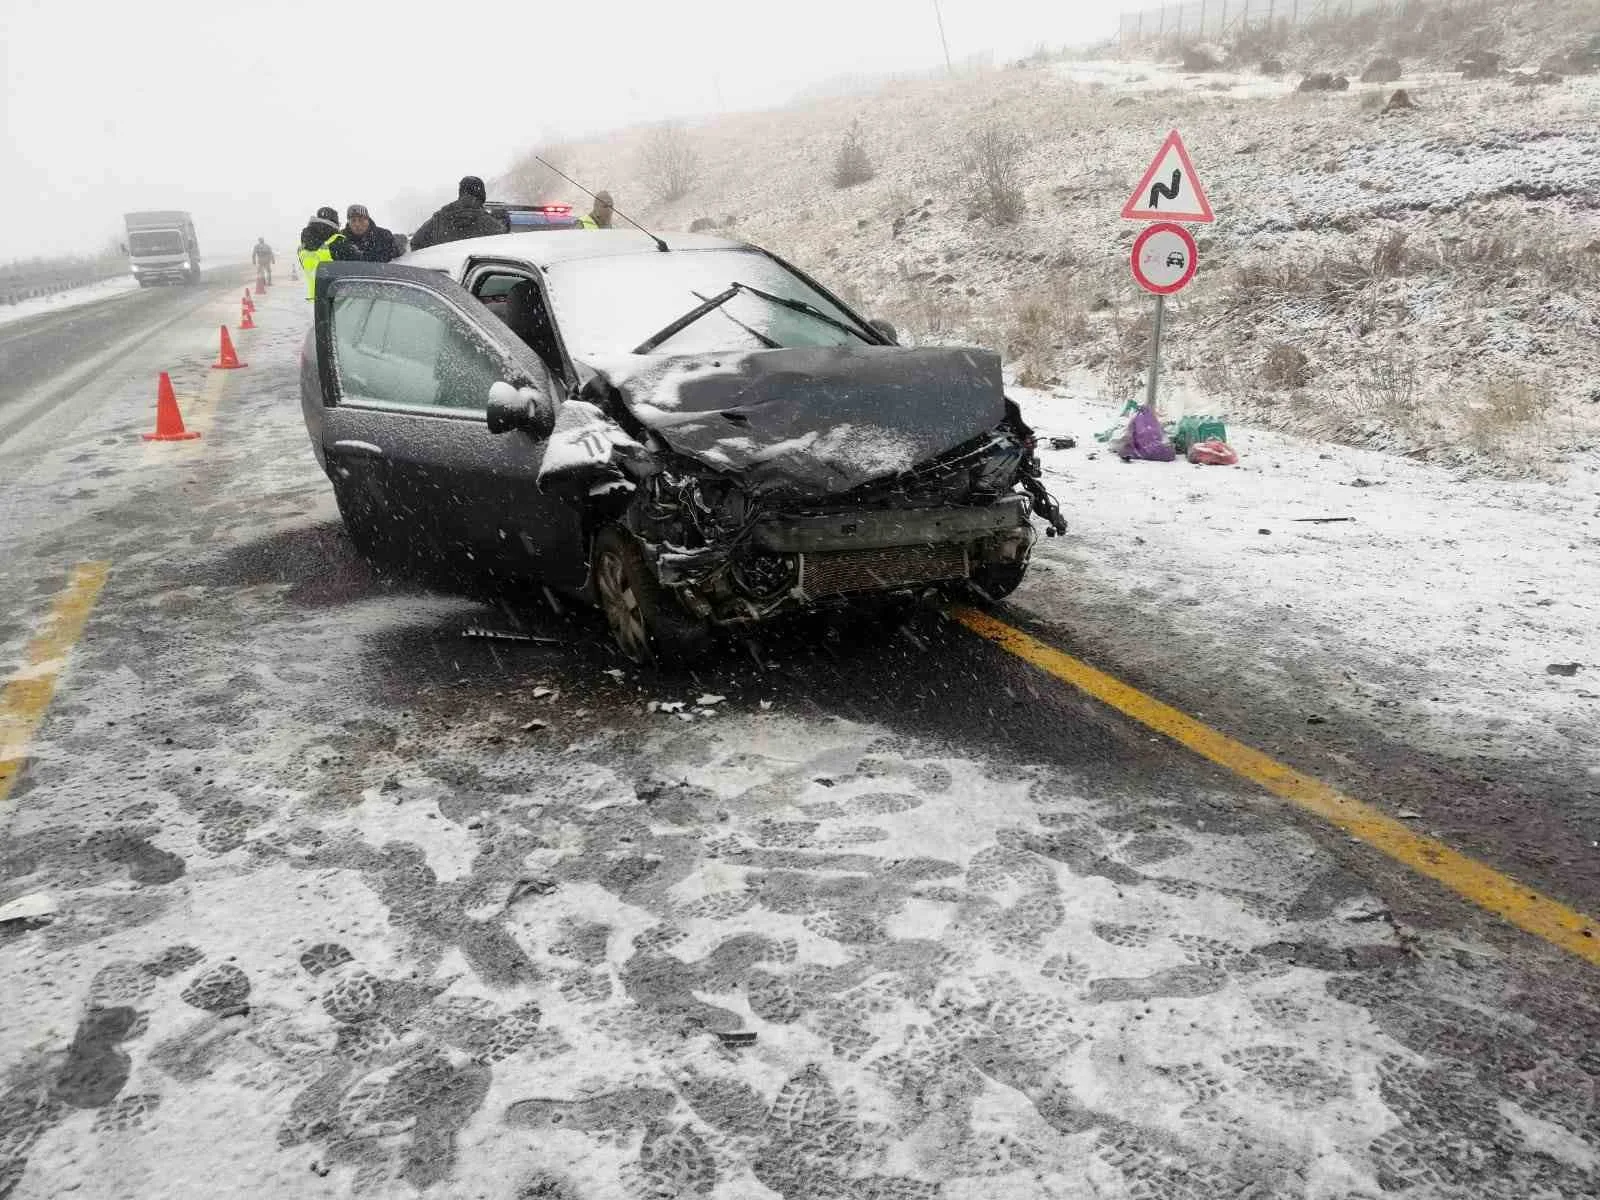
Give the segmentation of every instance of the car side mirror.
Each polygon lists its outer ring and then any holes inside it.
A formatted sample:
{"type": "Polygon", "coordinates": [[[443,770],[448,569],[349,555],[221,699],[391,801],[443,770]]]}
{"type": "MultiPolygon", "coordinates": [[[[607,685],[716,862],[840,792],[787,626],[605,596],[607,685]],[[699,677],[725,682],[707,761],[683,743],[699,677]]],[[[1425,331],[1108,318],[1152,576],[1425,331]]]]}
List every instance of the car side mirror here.
{"type": "Polygon", "coordinates": [[[554,407],[548,398],[530,386],[517,387],[507,382],[495,382],[489,389],[486,411],[487,426],[491,434],[501,434],[520,429],[527,432],[536,439],[543,440],[549,436],[554,426],[554,407]]]}
{"type": "Polygon", "coordinates": [[[898,333],[896,327],[888,321],[880,318],[873,318],[867,322],[871,327],[877,331],[892,345],[898,345],[898,333]]]}

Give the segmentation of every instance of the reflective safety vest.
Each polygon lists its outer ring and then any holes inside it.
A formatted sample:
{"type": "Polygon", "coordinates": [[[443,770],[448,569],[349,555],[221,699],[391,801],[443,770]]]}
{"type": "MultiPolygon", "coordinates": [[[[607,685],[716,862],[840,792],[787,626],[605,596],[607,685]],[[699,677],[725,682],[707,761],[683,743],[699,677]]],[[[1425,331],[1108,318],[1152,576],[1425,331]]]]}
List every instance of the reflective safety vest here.
{"type": "Polygon", "coordinates": [[[333,261],[332,245],[336,242],[344,239],[343,233],[335,233],[315,251],[309,251],[302,248],[298,250],[297,256],[305,277],[307,297],[308,301],[314,300],[315,292],[316,270],[321,263],[333,261]]]}
{"type": "Polygon", "coordinates": [[[597,230],[602,227],[588,214],[583,214],[578,218],[579,228],[587,230],[597,230]]]}

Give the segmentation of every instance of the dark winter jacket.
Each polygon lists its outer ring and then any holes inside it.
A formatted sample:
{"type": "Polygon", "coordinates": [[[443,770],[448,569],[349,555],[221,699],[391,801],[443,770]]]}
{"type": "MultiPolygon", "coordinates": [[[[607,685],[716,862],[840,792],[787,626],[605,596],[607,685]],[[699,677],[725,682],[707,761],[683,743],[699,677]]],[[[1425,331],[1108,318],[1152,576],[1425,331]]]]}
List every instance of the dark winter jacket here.
{"type": "Polygon", "coordinates": [[[339,232],[339,228],[335,223],[322,218],[315,217],[303,228],[300,238],[300,247],[307,251],[314,251],[320,248],[330,237],[339,232]]]}
{"type": "Polygon", "coordinates": [[[341,231],[345,237],[331,247],[333,258],[338,261],[388,262],[400,256],[400,251],[393,235],[390,231],[372,224],[364,237],[359,237],[347,226],[341,231]]]}
{"type": "Polygon", "coordinates": [[[462,197],[442,207],[412,234],[410,245],[412,250],[419,250],[427,247],[464,239],[506,233],[505,227],[484,209],[481,202],[471,197],[462,197]]]}

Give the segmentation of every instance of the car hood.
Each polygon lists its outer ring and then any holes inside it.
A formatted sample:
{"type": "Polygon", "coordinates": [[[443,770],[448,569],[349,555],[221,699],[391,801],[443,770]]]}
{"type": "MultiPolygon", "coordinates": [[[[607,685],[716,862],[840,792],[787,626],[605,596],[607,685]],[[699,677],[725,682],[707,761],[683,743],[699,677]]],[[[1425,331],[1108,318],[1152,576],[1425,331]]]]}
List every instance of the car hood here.
{"type": "Polygon", "coordinates": [[[749,490],[761,496],[824,497],[899,474],[993,429],[1005,419],[1000,360],[996,354],[976,348],[859,347],[855,348],[794,348],[684,357],[636,356],[588,363],[615,390],[630,413],[674,451],[719,471],[738,475],[749,490]]]}

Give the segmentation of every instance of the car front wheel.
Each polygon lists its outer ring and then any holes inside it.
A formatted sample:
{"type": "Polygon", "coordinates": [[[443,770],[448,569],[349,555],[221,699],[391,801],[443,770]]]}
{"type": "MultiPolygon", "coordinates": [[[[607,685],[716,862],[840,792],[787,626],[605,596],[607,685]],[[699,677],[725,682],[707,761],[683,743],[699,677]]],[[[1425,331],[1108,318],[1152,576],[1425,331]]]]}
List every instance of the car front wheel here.
{"type": "Polygon", "coordinates": [[[1028,563],[1025,559],[1020,561],[985,563],[978,565],[973,571],[969,581],[971,587],[981,600],[992,603],[1005,599],[1019,587],[1026,575],[1028,563]]]}
{"type": "Polygon", "coordinates": [[[642,665],[671,665],[690,661],[703,655],[711,645],[711,634],[705,623],[692,618],[656,580],[634,537],[615,525],[604,528],[596,540],[593,561],[593,589],[617,647],[630,661],[642,665]]]}

